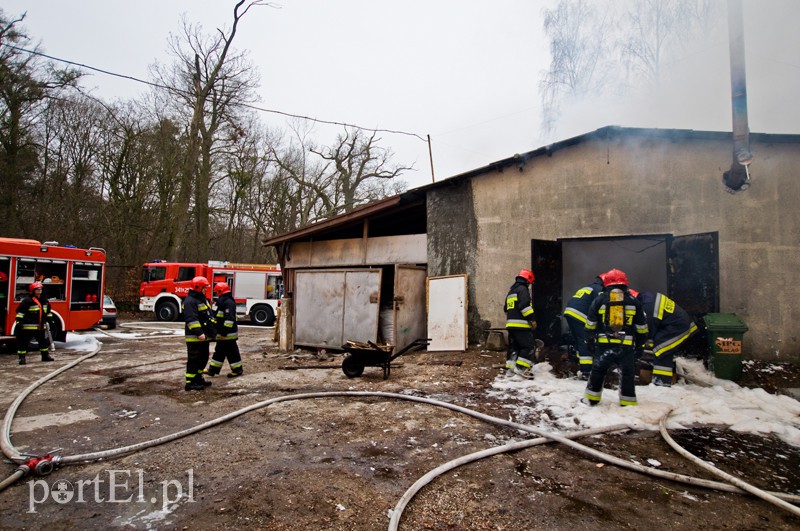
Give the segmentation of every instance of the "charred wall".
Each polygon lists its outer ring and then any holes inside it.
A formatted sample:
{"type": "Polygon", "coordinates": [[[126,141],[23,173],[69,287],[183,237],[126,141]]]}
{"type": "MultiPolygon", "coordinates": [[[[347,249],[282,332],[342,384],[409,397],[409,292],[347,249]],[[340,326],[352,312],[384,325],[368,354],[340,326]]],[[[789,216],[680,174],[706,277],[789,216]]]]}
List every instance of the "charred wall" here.
{"type": "Polygon", "coordinates": [[[468,339],[471,344],[481,340],[484,330],[489,327],[489,322],[481,319],[480,309],[476,304],[476,288],[473,280],[476,269],[476,251],[478,247],[477,223],[474,214],[472,184],[471,180],[465,180],[436,189],[430,190],[427,194],[428,275],[432,277],[464,274],[468,274],[468,339]]]}

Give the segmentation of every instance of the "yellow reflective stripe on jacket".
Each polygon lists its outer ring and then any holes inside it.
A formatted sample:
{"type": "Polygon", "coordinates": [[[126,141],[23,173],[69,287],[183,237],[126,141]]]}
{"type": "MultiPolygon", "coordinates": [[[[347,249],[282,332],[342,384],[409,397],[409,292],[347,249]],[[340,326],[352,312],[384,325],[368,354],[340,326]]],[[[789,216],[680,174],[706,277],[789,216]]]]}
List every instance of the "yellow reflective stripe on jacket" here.
{"type": "Polygon", "coordinates": [[[659,320],[663,320],[664,313],[673,313],[675,308],[675,302],[666,296],[660,293],[656,294],[656,299],[654,303],[655,313],[655,317],[659,320]]]}
{"type": "Polygon", "coordinates": [[[562,315],[572,317],[575,319],[580,321],[585,324],[587,323],[587,316],[583,313],[577,310],[571,308],[567,308],[562,315]]]}
{"type": "Polygon", "coordinates": [[[532,306],[527,306],[521,310],[521,312],[524,317],[527,317],[533,314],[534,312],[532,306]]]}
{"type": "Polygon", "coordinates": [[[512,293],[507,296],[506,301],[506,309],[509,310],[515,308],[516,304],[518,300],[516,293],[512,293]]]}
{"type": "Polygon", "coordinates": [[[676,336],[654,347],[653,352],[657,358],[667,352],[676,348],[698,330],[697,326],[693,322],[688,330],[679,336],[676,336]]]}
{"type": "Polygon", "coordinates": [[[531,328],[531,324],[529,321],[525,320],[511,319],[507,319],[506,324],[506,328],[531,328]]]}

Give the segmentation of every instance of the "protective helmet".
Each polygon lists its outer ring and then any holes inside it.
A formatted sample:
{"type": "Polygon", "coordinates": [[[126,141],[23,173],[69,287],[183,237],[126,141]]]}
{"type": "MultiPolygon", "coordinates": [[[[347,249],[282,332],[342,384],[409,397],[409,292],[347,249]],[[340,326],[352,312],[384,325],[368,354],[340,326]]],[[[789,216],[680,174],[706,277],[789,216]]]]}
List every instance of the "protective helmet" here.
{"type": "Polygon", "coordinates": [[[202,276],[197,276],[192,279],[191,286],[193,290],[200,292],[204,291],[210,284],[207,278],[202,276]]]}
{"type": "Polygon", "coordinates": [[[529,283],[533,283],[535,279],[534,273],[531,270],[527,269],[521,269],[517,275],[518,277],[522,277],[529,283]]]}
{"type": "Polygon", "coordinates": [[[32,293],[37,289],[43,289],[43,284],[40,282],[36,281],[36,282],[31,283],[28,288],[30,293],[32,293]]]}
{"type": "Polygon", "coordinates": [[[230,288],[229,284],[225,282],[217,282],[214,286],[214,293],[218,296],[220,296],[231,291],[230,288]]]}
{"type": "Polygon", "coordinates": [[[8,279],[7,275],[3,272],[0,272],[0,282],[6,282],[8,279]]]}
{"type": "Polygon", "coordinates": [[[635,298],[637,298],[639,296],[639,292],[637,290],[630,288],[629,287],[628,292],[635,298]]]}
{"type": "Polygon", "coordinates": [[[627,276],[625,272],[617,269],[610,269],[603,277],[604,286],[606,287],[614,285],[628,285],[628,280],[627,276]]]}

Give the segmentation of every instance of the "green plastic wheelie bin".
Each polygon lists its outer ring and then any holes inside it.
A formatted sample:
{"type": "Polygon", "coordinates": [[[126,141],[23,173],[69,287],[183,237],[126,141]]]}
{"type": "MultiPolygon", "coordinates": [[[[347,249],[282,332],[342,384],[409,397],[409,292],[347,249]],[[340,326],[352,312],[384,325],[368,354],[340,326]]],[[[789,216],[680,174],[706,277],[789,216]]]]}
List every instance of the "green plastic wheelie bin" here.
{"type": "Polygon", "coordinates": [[[748,329],[745,323],[734,313],[708,313],[703,318],[707,331],[709,353],[708,366],[717,378],[735,381],[739,380],[742,374],[743,336],[748,329]]]}

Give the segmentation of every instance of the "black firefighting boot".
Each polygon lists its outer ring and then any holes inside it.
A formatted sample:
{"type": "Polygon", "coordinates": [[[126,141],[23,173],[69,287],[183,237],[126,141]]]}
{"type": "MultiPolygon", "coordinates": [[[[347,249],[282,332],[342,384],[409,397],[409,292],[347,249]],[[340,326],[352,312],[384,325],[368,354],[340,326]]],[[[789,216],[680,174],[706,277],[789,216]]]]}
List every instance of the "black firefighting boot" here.
{"type": "Polygon", "coordinates": [[[19,354],[19,359],[18,364],[21,365],[26,365],[26,355],[24,354],[19,354]]]}
{"type": "Polygon", "coordinates": [[[207,381],[202,378],[202,374],[194,377],[191,381],[185,384],[185,391],[203,390],[207,387],[212,385],[212,383],[207,381]]]}
{"type": "Polygon", "coordinates": [[[237,367],[239,368],[232,369],[230,373],[226,374],[228,378],[235,378],[243,375],[243,368],[241,367],[237,367]]]}
{"type": "Polygon", "coordinates": [[[41,351],[41,358],[42,362],[45,362],[56,361],[50,356],[48,351],[41,351]]]}

